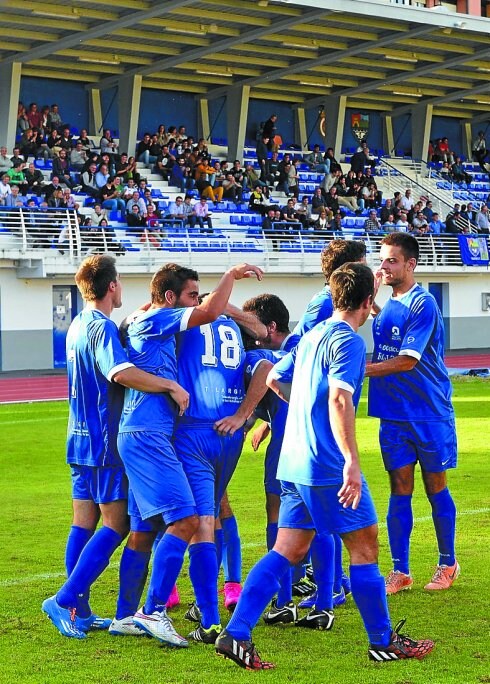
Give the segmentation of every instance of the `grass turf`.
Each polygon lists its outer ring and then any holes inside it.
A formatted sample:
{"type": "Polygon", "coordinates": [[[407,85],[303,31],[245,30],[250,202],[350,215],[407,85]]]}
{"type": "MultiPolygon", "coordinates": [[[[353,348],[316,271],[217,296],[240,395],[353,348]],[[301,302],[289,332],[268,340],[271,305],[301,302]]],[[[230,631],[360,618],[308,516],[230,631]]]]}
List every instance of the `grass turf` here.
{"type": "MultiPolygon", "coordinates": [[[[258,676],[269,682],[368,684],[469,684],[490,681],[488,604],[489,587],[488,556],[490,489],[488,462],[488,431],[490,412],[490,383],[479,379],[463,379],[454,382],[454,397],[459,437],[459,468],[449,474],[450,486],[458,507],[457,550],[463,573],[450,592],[430,593],[423,591],[438,558],[429,507],[418,476],[414,501],[415,521],[411,552],[414,589],[388,599],[393,620],[408,616],[407,631],[414,637],[431,636],[436,642],[435,652],[425,661],[379,665],[366,660],[366,637],[352,599],[336,611],[336,622],[331,633],[305,631],[289,626],[257,627],[253,636],[263,656],[276,662],[277,670],[252,675],[215,656],[212,647],[196,644],[181,652],[160,647],[148,638],[114,638],[105,633],[91,633],[83,643],[61,637],[40,611],[42,599],[54,593],[62,582],[64,547],[71,516],[69,471],[63,460],[67,410],[64,403],[0,405],[0,421],[2,440],[0,595],[0,684],[12,682],[62,684],[69,682],[152,684],[156,682],[201,684],[237,682],[258,676]]],[[[265,550],[265,518],[262,488],[262,452],[254,455],[248,443],[228,491],[238,520],[243,547],[244,575],[265,550]]],[[[360,407],[357,428],[361,459],[380,517],[380,565],[383,572],[389,571],[390,561],[384,520],[388,499],[387,478],[381,466],[377,443],[377,421],[366,417],[365,398],[360,407]]],[[[92,607],[100,614],[112,617],[117,596],[119,551],[92,591],[92,607]]],[[[185,634],[193,626],[182,618],[191,594],[186,563],[179,583],[182,605],[173,611],[176,628],[185,634]]],[[[222,609],[222,624],[228,620],[222,609]]]]}

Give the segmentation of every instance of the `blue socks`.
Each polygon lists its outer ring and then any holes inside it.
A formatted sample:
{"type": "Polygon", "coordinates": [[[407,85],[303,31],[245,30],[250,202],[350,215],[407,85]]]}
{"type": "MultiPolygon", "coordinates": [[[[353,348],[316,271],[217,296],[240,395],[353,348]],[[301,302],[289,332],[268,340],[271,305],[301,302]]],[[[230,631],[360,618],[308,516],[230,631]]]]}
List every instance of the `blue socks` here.
{"type": "MultiPolygon", "coordinates": [[[[77,526],[72,526],[67,539],[65,554],[65,565],[68,578],[76,565],[83,549],[94,533],[94,531],[77,526]]],[[[78,599],[77,613],[80,617],[85,618],[90,616],[91,612],[89,604],[89,597],[90,593],[89,591],[83,596],[78,599]]]]}
{"type": "Polygon", "coordinates": [[[144,613],[148,615],[156,611],[162,611],[176,582],[182,566],[185,552],[187,548],[187,542],[170,533],[166,532],[159,543],[155,551],[152,571],[146,601],[144,607],[144,613]]]}
{"type": "Polygon", "coordinates": [[[277,600],[276,605],[279,607],[283,607],[288,604],[292,601],[292,569],[290,566],[283,575],[280,581],[280,587],[277,596],[277,600]]]}
{"type": "Polygon", "coordinates": [[[133,615],[138,609],[148,572],[148,567],[151,555],[151,552],[142,552],[131,549],[126,546],[123,551],[121,558],[119,572],[120,585],[116,611],[116,619],[120,620],[133,615]]]}
{"type": "Polygon", "coordinates": [[[224,536],[223,531],[220,527],[219,529],[215,529],[214,534],[215,543],[217,556],[218,570],[221,566],[223,557],[223,550],[224,536]]]}
{"type": "Polygon", "coordinates": [[[432,507],[432,515],[438,543],[439,553],[439,565],[445,565],[452,566],[455,562],[455,535],[456,513],[456,507],[447,486],[445,489],[435,494],[428,497],[432,507]]]}
{"type": "Polygon", "coordinates": [[[220,625],[220,618],[218,608],[218,596],[217,587],[218,569],[216,547],[213,542],[199,542],[189,546],[189,574],[194,590],[197,605],[201,612],[201,624],[206,630],[213,625],[220,625]]]}
{"type": "Polygon", "coordinates": [[[104,526],[98,530],[86,544],[81,553],[77,562],[68,579],[58,592],[56,598],[59,605],[66,608],[71,607],[78,607],[80,598],[87,594],[91,586],[107,566],[113,553],[122,541],[122,537],[112,529],[104,526]]]}
{"type": "Polygon", "coordinates": [[[267,548],[269,552],[274,546],[277,536],[278,527],[278,523],[276,522],[274,523],[268,523],[266,529],[266,538],[267,548]]]}
{"type": "Polygon", "coordinates": [[[370,644],[380,646],[387,646],[390,642],[392,631],[388,609],[384,577],[380,573],[378,565],[374,564],[350,565],[350,574],[352,593],[355,602],[358,608],[368,635],[370,644]]]}
{"type": "Polygon", "coordinates": [[[242,563],[240,539],[236,520],[235,516],[225,518],[221,519],[223,534],[223,556],[222,561],[223,565],[225,582],[232,582],[241,583],[241,569],[242,563]]]}
{"type": "Polygon", "coordinates": [[[387,518],[387,526],[390,546],[394,570],[409,574],[409,556],[410,536],[413,528],[412,495],[396,495],[392,494],[390,497],[387,518]]]}
{"type": "Polygon", "coordinates": [[[317,597],[315,603],[316,610],[333,610],[334,564],[334,540],[332,534],[317,534],[314,538],[311,545],[311,557],[315,580],[317,585],[317,597]]]}
{"type": "Polygon", "coordinates": [[[342,564],[343,556],[343,543],[341,538],[338,534],[333,534],[334,548],[334,581],[333,592],[338,595],[342,589],[343,563],[342,564]]]}
{"type": "Polygon", "coordinates": [[[249,640],[251,636],[251,631],[257,623],[266,607],[279,588],[280,580],[290,566],[289,561],[282,555],[272,550],[255,565],[248,575],[243,588],[241,596],[226,630],[237,640],[249,640]]]}

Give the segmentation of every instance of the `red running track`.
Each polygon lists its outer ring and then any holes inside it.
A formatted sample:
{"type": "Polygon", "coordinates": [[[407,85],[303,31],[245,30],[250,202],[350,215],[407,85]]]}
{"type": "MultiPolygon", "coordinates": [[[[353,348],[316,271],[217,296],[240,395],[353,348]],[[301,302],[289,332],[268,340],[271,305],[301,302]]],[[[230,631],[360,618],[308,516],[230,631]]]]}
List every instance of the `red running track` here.
{"type": "MultiPolygon", "coordinates": [[[[54,376],[42,376],[19,378],[0,378],[0,403],[40,401],[62,399],[67,399],[67,380],[65,375],[58,375],[54,376]]],[[[449,355],[446,358],[446,367],[453,369],[475,369],[490,368],[490,354],[449,355]]]]}

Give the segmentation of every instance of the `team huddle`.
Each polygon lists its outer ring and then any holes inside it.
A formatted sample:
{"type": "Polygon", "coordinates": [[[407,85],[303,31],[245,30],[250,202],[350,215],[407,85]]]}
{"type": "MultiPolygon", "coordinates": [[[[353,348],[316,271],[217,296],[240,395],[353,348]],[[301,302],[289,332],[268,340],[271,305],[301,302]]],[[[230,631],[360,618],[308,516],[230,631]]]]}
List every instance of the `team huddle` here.
{"type": "Polygon", "coordinates": [[[444,322],[434,297],[414,281],[419,249],[414,236],[394,232],[382,240],[380,266],[376,276],[365,263],[365,246],[361,242],[333,240],[321,255],[325,287],[314,296],[292,334],[287,307],[277,295],[262,294],[247,301],[241,309],[228,303],[236,280],[252,277],[262,280],[262,270],[246,263],[227,270],[212,293],[200,298],[197,272],[171,263],[159,269],[151,280],[149,302],[117,327],[109,317],[122,303],[120,282],[114,258],[104,255],[88,257],[74,276],[87,307],[73,320],[66,339],[70,405],[66,457],[72,473],[73,520],[65,551],[66,580],[54,596],[44,601],[43,610],[63,636],[84,640],[91,629],[107,629],[112,635],[137,636],[147,634],[172,647],[187,647],[190,640],[214,645],[217,653],[248,669],[269,669],[275,666],[261,658],[252,640],[252,630],[262,616],[266,624],[292,623],[301,628],[330,630],[335,622],[334,610],[351,593],[367,631],[369,659],[379,662],[427,656],[434,647],[433,640],[413,640],[391,624],[386,596],[412,587],[409,559],[415,464],[419,463],[440,551],[437,567],[425,590],[447,590],[461,572],[455,556],[455,506],[447,485],[446,470],[456,467],[457,451],[451,388],[444,362],[444,322]],[[261,422],[252,435],[253,449],[268,438],[264,471],[267,519],[267,553],[250,571],[242,588],[239,549],[232,559],[223,549],[223,536],[237,528],[225,491],[238,463],[246,432],[259,418],[261,422]],[[368,414],[380,418],[380,449],[391,487],[387,521],[393,569],[385,579],[378,568],[377,515],[360,463],[355,434],[355,416],[365,376],[369,377],[368,414]],[[91,612],[90,588],[109,563],[112,554],[127,536],[119,571],[120,584],[115,617],[107,620],[91,612]],[[176,584],[187,549],[195,601],[184,616],[196,624],[186,639],[178,633],[166,611],[175,602],[176,584]],[[225,606],[233,613],[225,628],[221,625],[218,604],[218,575],[222,560],[225,571],[225,606]],[[366,364],[366,345],[357,330],[373,315],[373,360],[366,364]],[[392,287],[392,295],[382,310],[374,303],[379,284],[392,287]],[[348,574],[343,567],[342,550],[346,547],[350,563],[348,574]],[[309,609],[300,619],[297,607],[309,609]],[[148,582],[150,556],[154,557],[148,582]],[[297,606],[292,596],[302,596],[297,606]]]}

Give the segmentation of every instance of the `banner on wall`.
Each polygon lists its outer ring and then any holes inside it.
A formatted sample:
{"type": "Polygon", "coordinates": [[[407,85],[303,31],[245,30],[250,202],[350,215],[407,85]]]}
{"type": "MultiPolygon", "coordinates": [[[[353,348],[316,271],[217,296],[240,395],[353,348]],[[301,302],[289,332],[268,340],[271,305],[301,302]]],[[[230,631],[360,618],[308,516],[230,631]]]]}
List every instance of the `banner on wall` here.
{"type": "Polygon", "coordinates": [[[487,238],[486,237],[469,235],[459,235],[458,238],[462,262],[466,265],[473,265],[477,266],[481,265],[488,266],[490,261],[487,238]]]}
{"type": "Polygon", "coordinates": [[[351,131],[356,141],[360,142],[364,141],[367,137],[369,132],[369,114],[353,113],[351,116],[351,131]]]}

